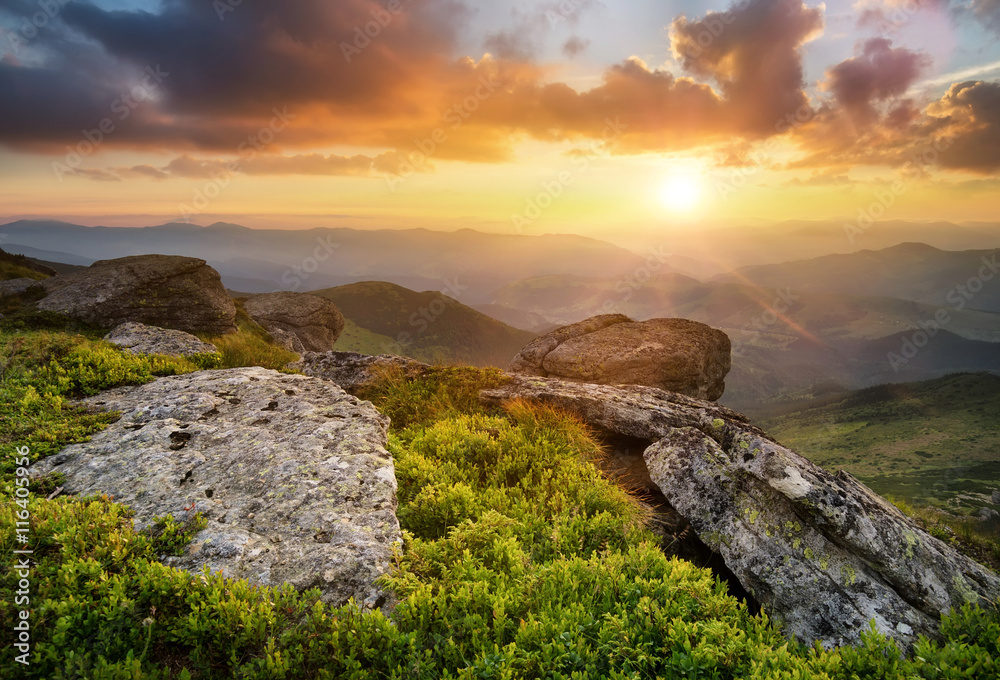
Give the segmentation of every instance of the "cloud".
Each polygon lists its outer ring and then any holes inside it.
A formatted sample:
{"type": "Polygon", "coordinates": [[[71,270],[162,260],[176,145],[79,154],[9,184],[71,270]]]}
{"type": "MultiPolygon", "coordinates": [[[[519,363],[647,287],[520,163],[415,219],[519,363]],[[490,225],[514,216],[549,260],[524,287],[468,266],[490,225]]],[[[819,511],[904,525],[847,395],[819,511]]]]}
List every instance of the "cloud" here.
{"type": "MultiPolygon", "coordinates": [[[[237,174],[278,176],[289,175],[344,176],[372,177],[384,174],[398,174],[405,160],[397,152],[387,152],[374,157],[365,155],[347,156],[315,154],[285,155],[270,154],[256,155],[251,158],[200,158],[186,154],[175,158],[163,167],[144,165],[95,169],[82,169],[68,173],[97,181],[120,181],[124,179],[140,178],[162,180],[179,178],[212,179],[237,174]]],[[[427,166],[414,168],[418,171],[427,171],[427,166]]]]}
{"type": "Polygon", "coordinates": [[[1000,0],[974,0],[971,4],[971,10],[974,16],[988,28],[1000,34],[1000,0]]]}
{"type": "Polygon", "coordinates": [[[815,120],[795,131],[795,139],[807,154],[789,167],[793,168],[840,167],[846,168],[858,165],[883,165],[902,168],[909,175],[926,175],[932,167],[986,175],[1000,171],[1000,82],[969,81],[952,85],[942,97],[919,111],[911,100],[903,100],[878,121],[863,129],[845,124],[844,118],[826,112],[815,120]]]}
{"type": "Polygon", "coordinates": [[[941,165],[948,168],[969,170],[982,173],[988,173],[1000,169],[1000,83],[976,81],[953,84],[943,97],[928,108],[928,112],[939,128],[943,126],[951,141],[950,147],[941,154],[941,165]]]}
{"type": "Polygon", "coordinates": [[[898,98],[905,94],[931,61],[928,56],[902,48],[893,48],[890,40],[883,38],[875,38],[864,42],[860,55],[841,62],[828,71],[825,88],[832,93],[836,101],[859,124],[871,123],[880,117],[876,105],[898,98]]]}
{"type": "Polygon", "coordinates": [[[590,45],[592,41],[576,36],[572,36],[563,44],[562,51],[567,58],[574,58],[585,52],[590,45]]]}
{"type": "MultiPolygon", "coordinates": [[[[558,0],[553,2],[535,3],[527,13],[515,7],[511,11],[514,26],[489,34],[485,40],[485,49],[498,58],[525,61],[536,57],[545,39],[562,25],[572,28],[576,27],[585,13],[601,5],[597,0],[558,0]]],[[[590,43],[572,36],[564,45],[564,52],[578,51],[569,56],[574,56],[590,43]]]]}
{"type": "MultiPolygon", "coordinates": [[[[620,118],[625,124],[609,145],[619,152],[691,148],[735,135],[756,137],[774,134],[778,119],[809,103],[803,89],[801,46],[822,29],[822,13],[793,0],[756,0],[725,15],[727,23],[706,48],[700,45],[702,31],[715,28],[716,14],[694,22],[682,17],[672,26],[672,39],[692,77],[681,77],[632,59],[606,69],[601,86],[580,92],[563,83],[546,81],[547,70],[526,58],[530,48],[498,33],[493,39],[502,54],[477,60],[451,55],[469,11],[451,0],[409,0],[398,14],[390,15],[381,3],[365,0],[240,4],[220,18],[210,4],[191,0],[165,0],[159,12],[103,10],[92,4],[66,4],[57,23],[34,40],[32,59],[0,63],[0,90],[8,96],[0,113],[0,145],[58,153],[81,143],[83,133],[107,124],[97,151],[121,147],[231,156],[263,129],[275,108],[287,109],[296,121],[267,141],[266,152],[279,157],[330,145],[381,148],[411,159],[435,134],[446,141],[434,144],[433,158],[493,162],[512,159],[514,146],[525,137],[554,141],[605,138],[609,122],[620,118]],[[149,70],[166,75],[149,84],[149,70]]],[[[545,32],[563,23],[571,29],[596,1],[542,3],[523,16],[523,24],[545,32]]],[[[569,40],[570,52],[582,50],[584,41],[569,40]]],[[[331,172],[329,159],[318,164],[331,172]]]]}
{"type": "Polygon", "coordinates": [[[682,16],[676,19],[671,26],[672,48],[675,56],[687,71],[695,76],[715,81],[733,114],[740,110],[743,132],[756,135],[773,134],[777,122],[809,103],[804,88],[801,46],[821,34],[824,25],[822,8],[809,8],[799,0],[752,0],[742,8],[724,14],[709,12],[703,19],[693,22],[682,16]]]}
{"type": "MultiPolygon", "coordinates": [[[[587,42],[572,33],[583,13],[598,2],[546,2],[514,17],[522,35],[499,32],[488,38],[495,54],[475,59],[455,53],[470,10],[454,0],[408,0],[395,15],[375,0],[293,0],[281,3],[240,3],[220,18],[212,4],[195,0],[163,0],[157,13],[137,10],[106,11],[93,4],[71,3],[21,51],[0,58],[0,145],[59,155],[90,140],[99,152],[119,148],[170,151],[176,156],[168,165],[80,170],[81,175],[106,181],[210,176],[253,141],[258,157],[238,167],[246,174],[360,176],[431,170],[437,160],[509,161],[522,139],[595,144],[612,153],[627,154],[715,147],[731,149],[727,163],[741,163],[750,142],[782,134],[791,118],[799,121],[791,137],[806,153],[802,165],[836,167],[865,162],[899,162],[918,145],[949,131],[957,137],[954,148],[940,160],[947,166],[983,172],[995,167],[996,106],[992,83],[964,83],[930,108],[923,109],[904,95],[927,64],[926,57],[878,38],[861,44],[857,55],[829,69],[821,98],[809,97],[803,73],[803,47],[823,31],[823,6],[809,7],[800,0],[751,0],[726,12],[677,18],[669,28],[671,49],[684,72],[673,73],[632,58],[606,68],[597,86],[582,91],[550,78],[551,69],[533,61],[535,37],[566,30],[565,54],[580,55],[587,42]],[[287,110],[294,120],[278,132],[263,136],[275,110],[287,110]],[[363,149],[358,155],[318,155],[313,148],[363,149]]],[[[0,0],[7,14],[32,8],[26,0],[0,0]]],[[[996,0],[976,0],[980,11],[996,6],[996,0]]]]}

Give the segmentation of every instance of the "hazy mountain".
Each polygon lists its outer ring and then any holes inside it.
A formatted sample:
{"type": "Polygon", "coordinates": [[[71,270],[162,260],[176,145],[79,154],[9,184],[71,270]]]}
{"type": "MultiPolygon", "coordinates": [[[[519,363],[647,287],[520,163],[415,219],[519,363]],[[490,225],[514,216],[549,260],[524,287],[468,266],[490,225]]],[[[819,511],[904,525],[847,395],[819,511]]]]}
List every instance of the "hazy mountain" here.
{"type": "Polygon", "coordinates": [[[971,310],[948,309],[944,325],[934,320],[941,308],[909,300],[846,294],[797,292],[724,282],[702,282],[674,273],[654,277],[639,287],[625,279],[564,276],[535,277],[506,286],[495,294],[495,305],[541,316],[564,325],[599,313],[620,312],[639,320],[657,317],[684,317],[723,329],[733,340],[733,366],[722,403],[753,415],[775,399],[803,399],[836,385],[854,389],[884,382],[922,380],[957,371],[1000,370],[1000,314],[971,310]],[[923,348],[907,348],[923,325],[934,333],[932,338],[915,337],[923,348]],[[920,349],[912,358],[905,355],[913,349],[920,349]],[[892,361],[890,351],[901,358],[892,361]]]}
{"type": "Polygon", "coordinates": [[[515,328],[534,332],[540,334],[556,328],[559,324],[554,324],[542,315],[529,312],[525,312],[512,308],[494,304],[480,304],[471,306],[476,310],[515,328]]]}
{"type": "Polygon", "coordinates": [[[7,252],[24,255],[35,260],[84,267],[91,265],[96,260],[93,259],[58,251],[48,250],[4,242],[0,242],[0,247],[3,247],[7,252]]]}
{"type": "MultiPolygon", "coordinates": [[[[368,231],[343,228],[300,230],[257,230],[220,222],[207,227],[178,223],[140,228],[87,227],[52,221],[19,221],[0,226],[8,243],[40,249],[58,248],[87,258],[104,259],[147,253],[176,254],[203,258],[227,277],[272,283],[274,288],[306,291],[365,280],[388,280],[430,290],[450,283],[466,303],[485,302],[486,293],[513,281],[542,274],[581,274],[599,271],[611,275],[635,271],[642,267],[648,258],[598,240],[572,235],[538,235],[488,234],[466,229],[453,232],[430,231],[425,229],[368,231]]],[[[227,282],[238,290],[235,280],[227,282]]]]}
{"type": "Polygon", "coordinates": [[[333,301],[348,320],[368,334],[360,334],[355,330],[339,341],[334,349],[396,354],[431,362],[455,363],[504,368],[522,347],[536,337],[534,333],[513,328],[462,304],[441,292],[415,292],[388,282],[364,282],[313,292],[333,301]],[[381,347],[372,347],[381,339],[381,347]]]}
{"type": "MultiPolygon", "coordinates": [[[[600,313],[624,313],[638,320],[667,316],[682,317],[704,322],[728,331],[740,330],[818,339],[838,345],[854,340],[882,338],[934,319],[939,307],[912,301],[873,296],[802,292],[794,289],[774,289],[723,282],[702,282],[678,274],[663,274],[641,284],[620,278],[594,278],[571,276],[536,277],[505,286],[495,293],[493,304],[538,315],[560,324],[572,323],[600,313]]],[[[988,312],[950,309],[948,315],[947,330],[969,339],[1000,343],[1000,315],[988,312]]]]}
{"type": "MultiPolygon", "coordinates": [[[[670,266],[703,279],[709,278],[718,273],[750,265],[773,264],[834,254],[848,254],[863,250],[880,250],[906,243],[919,242],[947,251],[994,249],[1000,242],[1000,223],[980,223],[958,224],[944,221],[924,222],[893,220],[878,222],[858,232],[856,221],[816,221],[794,220],[776,224],[715,228],[699,226],[686,230],[672,229],[663,236],[663,246],[669,252],[709,264],[707,268],[687,268],[670,261],[670,266]]],[[[648,228],[630,238],[615,240],[624,243],[647,243],[652,236],[648,228]]]]}
{"type": "Polygon", "coordinates": [[[796,292],[831,292],[890,297],[923,302],[934,305],[955,307],[960,304],[972,309],[1000,312],[1000,250],[943,251],[921,243],[908,243],[877,251],[867,250],[845,255],[832,255],[780,264],[742,267],[738,272],[717,277],[717,281],[739,282],[770,288],[789,288],[796,292]]]}

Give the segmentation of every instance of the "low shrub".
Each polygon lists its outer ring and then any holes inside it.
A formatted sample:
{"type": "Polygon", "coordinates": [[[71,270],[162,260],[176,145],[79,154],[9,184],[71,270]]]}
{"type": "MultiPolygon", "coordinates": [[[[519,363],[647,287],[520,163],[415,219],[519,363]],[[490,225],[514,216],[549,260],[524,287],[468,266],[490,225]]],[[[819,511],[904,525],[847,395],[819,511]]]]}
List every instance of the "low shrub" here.
{"type": "Polygon", "coordinates": [[[276,344],[266,330],[252,320],[239,304],[237,304],[237,332],[219,336],[202,335],[202,339],[217,346],[221,358],[219,368],[234,368],[250,366],[257,366],[287,372],[286,366],[290,363],[298,360],[299,356],[276,344]]]}
{"type": "Polygon", "coordinates": [[[89,436],[115,416],[83,412],[67,401],[68,396],[198,368],[195,361],[132,357],[86,337],[38,332],[18,339],[0,335],[7,370],[2,383],[0,551],[32,550],[29,603],[18,599],[20,576],[7,562],[0,569],[0,626],[11,631],[20,609],[30,609],[31,666],[18,665],[15,646],[0,648],[0,668],[19,677],[44,679],[287,678],[349,679],[514,678],[900,679],[997,678],[1000,614],[971,606],[944,618],[941,641],[922,640],[906,658],[882,636],[869,632],[860,646],[826,650],[785,640],[764,615],[753,615],[707,570],[663,554],[645,525],[643,509],[627,493],[605,479],[592,464],[603,452],[582,423],[557,410],[516,403],[503,412],[488,412],[475,397],[481,387],[499,384],[499,372],[439,368],[418,381],[393,377],[370,389],[377,405],[396,417],[389,444],[397,465],[400,519],[406,541],[384,583],[399,598],[391,617],[321,603],[318,591],[296,592],[291,586],[258,588],[211,573],[189,574],[160,564],[161,556],[179,553],[202,524],[200,517],[162,517],[143,532],[135,531],[130,511],[107,498],[43,497],[56,478],[15,501],[14,446],[30,446],[34,458],[89,436]],[[17,532],[18,521],[29,521],[29,533],[17,532]]]}

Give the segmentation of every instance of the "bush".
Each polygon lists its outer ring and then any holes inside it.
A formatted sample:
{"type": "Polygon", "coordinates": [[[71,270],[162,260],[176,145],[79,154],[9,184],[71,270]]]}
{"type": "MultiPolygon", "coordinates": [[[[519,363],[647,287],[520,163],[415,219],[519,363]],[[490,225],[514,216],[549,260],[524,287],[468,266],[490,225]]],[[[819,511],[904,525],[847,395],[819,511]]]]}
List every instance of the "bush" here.
{"type": "MultiPolygon", "coordinates": [[[[30,444],[33,456],[45,455],[104,426],[113,415],[85,413],[65,401],[67,396],[197,368],[194,361],[132,357],[87,338],[40,332],[17,339],[2,337],[7,373],[2,385],[0,552],[27,547],[35,560],[30,586],[31,666],[14,666],[17,650],[9,644],[0,649],[0,666],[28,678],[345,678],[355,680],[370,678],[811,678],[996,678],[1000,619],[997,611],[968,606],[944,619],[941,642],[922,640],[907,659],[881,636],[870,632],[859,647],[825,650],[786,641],[764,615],[754,616],[709,571],[663,554],[644,525],[644,511],[627,493],[604,478],[592,463],[603,453],[583,424],[558,410],[514,404],[504,412],[487,412],[475,397],[480,387],[499,384],[499,372],[438,368],[425,379],[408,381],[392,376],[371,390],[380,407],[397,416],[390,441],[399,480],[399,513],[406,543],[385,583],[399,598],[391,617],[322,604],[317,591],[298,593],[291,586],[259,588],[212,573],[188,574],[158,563],[163,554],[178,554],[203,523],[199,517],[161,518],[143,532],[135,532],[130,511],[106,498],[42,498],[57,480],[49,479],[19,506],[13,499],[13,445],[30,444]],[[31,515],[28,544],[15,543],[21,512],[31,515]]],[[[19,577],[6,565],[0,575],[0,625],[10,631],[23,604],[14,604],[19,577]]]]}
{"type": "Polygon", "coordinates": [[[357,396],[373,402],[380,411],[390,417],[393,428],[399,430],[418,424],[427,425],[442,418],[465,413],[484,413],[488,412],[479,403],[478,395],[481,390],[502,385],[508,380],[503,373],[496,369],[480,369],[465,367],[434,367],[419,379],[407,378],[401,369],[392,366],[383,371],[378,381],[357,391],[357,396]]]}
{"type": "Polygon", "coordinates": [[[286,366],[290,363],[298,360],[299,356],[276,344],[267,332],[249,317],[237,300],[236,333],[219,336],[203,336],[202,339],[215,345],[218,349],[221,357],[220,368],[235,368],[249,366],[257,366],[287,372],[286,366]]]}

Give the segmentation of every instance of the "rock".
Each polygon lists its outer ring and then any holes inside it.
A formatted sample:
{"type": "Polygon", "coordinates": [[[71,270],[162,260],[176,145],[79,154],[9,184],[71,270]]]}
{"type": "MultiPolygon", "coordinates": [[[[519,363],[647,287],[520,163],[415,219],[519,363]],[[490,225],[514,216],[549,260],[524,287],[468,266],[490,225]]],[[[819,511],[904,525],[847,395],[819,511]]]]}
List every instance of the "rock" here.
{"type": "Polygon", "coordinates": [[[318,377],[335,382],[348,392],[371,384],[388,371],[399,371],[407,378],[413,378],[421,375],[431,368],[429,365],[415,360],[389,355],[371,356],[353,352],[343,352],[331,351],[320,353],[305,353],[300,361],[289,364],[289,368],[297,370],[306,375],[318,377]]]}
{"type": "Polygon", "coordinates": [[[389,568],[393,547],[401,538],[396,515],[396,483],[392,457],[386,450],[388,419],[332,383],[320,379],[256,368],[200,372],[161,379],[146,385],[109,391],[87,400],[88,405],[122,412],[120,420],[85,443],[73,445],[31,467],[32,475],[57,471],[66,475],[65,491],[76,494],[108,494],[134,510],[136,526],[143,529],[157,516],[171,514],[180,520],[200,511],[208,520],[208,527],[197,534],[184,555],[164,562],[196,573],[204,567],[263,586],[290,583],[299,589],[319,587],[323,600],[339,606],[351,598],[367,607],[381,607],[385,596],[373,582],[389,568]]]}
{"type": "Polygon", "coordinates": [[[99,261],[84,270],[64,276],[53,277],[42,282],[49,294],[38,303],[40,309],[58,312],[101,327],[112,328],[129,320],[165,328],[223,334],[235,331],[235,306],[222,284],[219,274],[201,259],[161,255],[142,255],[99,261]]]}
{"type": "Polygon", "coordinates": [[[1000,505],[1000,490],[994,490],[991,496],[991,500],[992,504],[996,505],[1000,505]]]}
{"type": "Polygon", "coordinates": [[[724,379],[730,369],[731,342],[725,333],[700,323],[684,319],[654,319],[638,323],[622,314],[599,316],[558,329],[529,343],[510,364],[508,370],[513,373],[599,384],[651,386],[699,398],[717,400],[725,390],[724,379]]]}
{"type": "Polygon", "coordinates": [[[990,508],[982,507],[979,512],[979,517],[981,522],[987,522],[996,518],[1000,516],[1000,512],[994,509],[990,508]]]}
{"type": "Polygon", "coordinates": [[[650,443],[642,455],[651,481],[706,545],[723,557],[726,567],[787,634],[829,645],[857,643],[872,619],[879,630],[909,649],[921,633],[936,638],[939,616],[967,602],[983,602],[1000,598],[1000,577],[929,535],[848,473],[830,474],[767,437],[742,416],[718,405],[647,387],[619,387],[586,385],[546,378],[517,377],[505,386],[481,392],[481,401],[492,406],[520,399],[553,405],[572,412],[601,432],[650,443]]]}
{"type": "Polygon", "coordinates": [[[33,286],[42,284],[39,280],[26,277],[0,281],[0,297],[19,295],[25,292],[33,286]]]}
{"type": "Polygon", "coordinates": [[[127,322],[118,326],[104,337],[105,340],[119,346],[134,355],[145,355],[190,356],[200,354],[214,353],[218,351],[215,345],[203,342],[194,335],[182,331],[155,327],[136,322],[127,322]]]}
{"type": "Polygon", "coordinates": [[[295,352],[322,352],[331,350],[344,328],[344,319],[334,302],[315,295],[291,292],[278,292],[252,296],[244,304],[244,309],[255,321],[266,329],[276,341],[295,352]]]}

